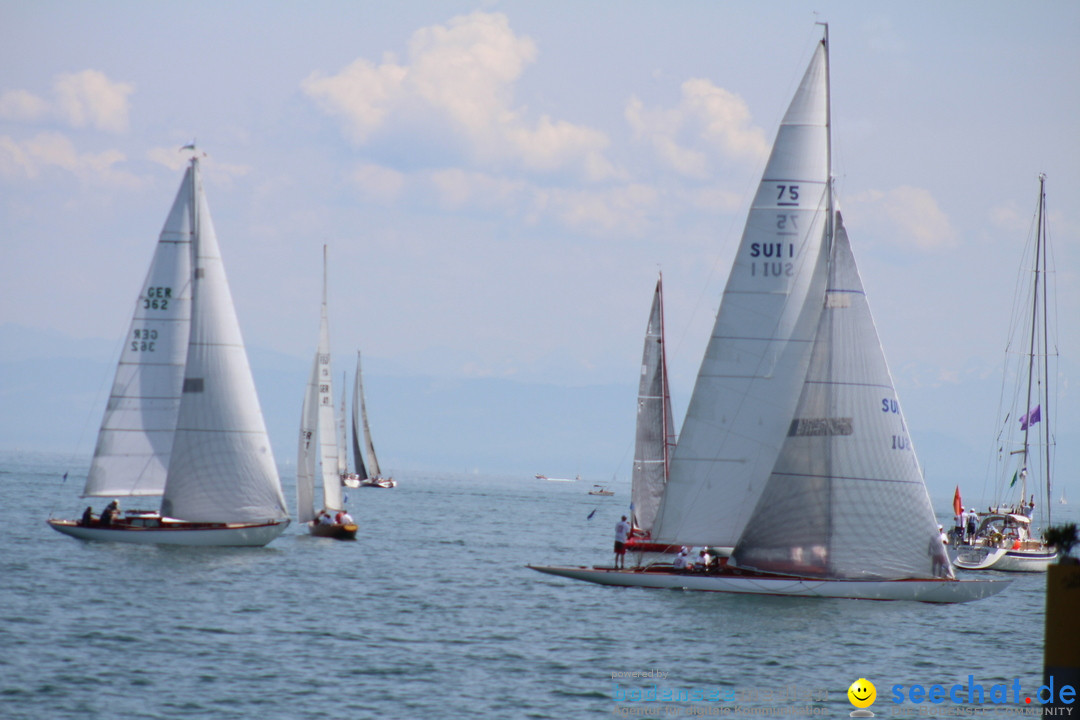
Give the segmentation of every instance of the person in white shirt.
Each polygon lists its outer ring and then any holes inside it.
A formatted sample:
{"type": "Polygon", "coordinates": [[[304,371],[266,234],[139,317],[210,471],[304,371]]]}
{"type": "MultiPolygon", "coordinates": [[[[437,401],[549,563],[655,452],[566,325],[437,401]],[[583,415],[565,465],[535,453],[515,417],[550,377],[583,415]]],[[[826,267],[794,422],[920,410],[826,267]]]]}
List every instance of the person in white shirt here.
{"type": "Polygon", "coordinates": [[[353,518],[347,511],[342,511],[338,513],[336,520],[338,524],[344,525],[353,524],[355,523],[353,518]]]}
{"type": "Polygon", "coordinates": [[[625,546],[631,530],[631,526],[626,516],[622,516],[621,520],[616,524],[615,531],[614,554],[615,552],[615,568],[618,569],[621,565],[625,570],[625,546]]]}
{"type": "Polygon", "coordinates": [[[319,515],[317,520],[319,525],[330,525],[334,523],[331,517],[328,513],[324,511],[320,511],[319,515]]]}
{"type": "Polygon", "coordinates": [[[705,573],[708,570],[712,559],[706,548],[699,551],[699,556],[695,564],[695,569],[705,573]]]}
{"type": "Polygon", "coordinates": [[[688,550],[686,547],[682,547],[680,551],[673,561],[672,563],[672,567],[677,570],[686,570],[688,566],[688,550]]]}

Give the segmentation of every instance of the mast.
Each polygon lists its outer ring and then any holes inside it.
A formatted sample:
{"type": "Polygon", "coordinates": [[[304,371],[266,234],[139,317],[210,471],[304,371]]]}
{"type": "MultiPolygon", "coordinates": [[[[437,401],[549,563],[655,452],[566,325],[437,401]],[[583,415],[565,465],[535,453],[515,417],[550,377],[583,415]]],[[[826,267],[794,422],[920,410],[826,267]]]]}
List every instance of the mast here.
{"type": "Polygon", "coordinates": [[[1043,388],[1041,401],[1048,406],[1044,410],[1046,417],[1044,421],[1043,433],[1045,440],[1044,448],[1047,524],[1051,524],[1051,505],[1052,501],[1051,486],[1051,455],[1050,410],[1049,404],[1050,394],[1048,316],[1048,287],[1047,258],[1048,252],[1046,247],[1045,186],[1046,173],[1039,173],[1040,193],[1038,211],[1037,246],[1041,246],[1043,282],[1042,300],[1043,324],[1042,340],[1043,368],[1043,388]]]}
{"type": "Polygon", "coordinates": [[[823,26],[824,30],[822,42],[824,49],[825,89],[826,105],[825,109],[826,117],[825,123],[826,131],[827,199],[826,199],[827,215],[825,233],[827,248],[830,258],[834,227],[834,202],[832,185],[833,181],[831,151],[831,77],[829,45],[829,28],[828,23],[817,23],[823,26]]]}
{"type": "MultiPolygon", "coordinates": [[[[829,33],[828,23],[819,23],[823,28],[823,36],[821,41],[824,51],[825,123],[826,159],[826,216],[823,254],[827,259],[828,269],[825,288],[826,292],[831,288],[834,280],[835,261],[834,250],[835,215],[832,166],[831,113],[831,79],[829,33]]],[[[830,478],[825,496],[826,510],[824,515],[827,527],[825,534],[830,566],[832,566],[834,531],[833,515],[834,493],[832,453],[830,448],[825,454],[826,477],[830,478]]],[[[835,417],[835,395],[831,392],[827,395],[830,417],[835,417]]]]}
{"type": "Polygon", "coordinates": [[[1031,419],[1033,386],[1035,381],[1036,343],[1038,332],[1039,299],[1040,291],[1040,262],[1044,262],[1042,244],[1042,220],[1044,196],[1043,185],[1045,176],[1040,174],[1040,192],[1037,213],[1033,289],[1032,298],[1031,329],[1029,344],[1026,400],[1024,408],[1027,414],[1023,426],[1024,433],[1022,458],[1020,507],[1013,510],[1022,509],[1027,496],[1026,481],[1029,452],[1029,436],[1032,424],[1031,419]]]}

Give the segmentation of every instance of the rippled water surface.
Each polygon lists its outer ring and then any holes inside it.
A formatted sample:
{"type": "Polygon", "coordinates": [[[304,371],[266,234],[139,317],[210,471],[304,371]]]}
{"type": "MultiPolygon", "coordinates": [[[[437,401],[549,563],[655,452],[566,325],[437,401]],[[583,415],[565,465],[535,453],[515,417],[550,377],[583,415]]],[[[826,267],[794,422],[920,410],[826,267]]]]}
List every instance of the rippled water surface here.
{"type": "Polygon", "coordinates": [[[311,538],[295,525],[265,549],[196,549],[79,542],[46,527],[47,515],[76,516],[86,504],[78,499],[88,462],[9,453],[0,457],[0,503],[5,517],[0,540],[0,718],[537,718],[717,716],[726,708],[734,718],[769,708],[803,708],[822,716],[845,717],[852,709],[845,691],[860,676],[878,687],[877,716],[896,716],[885,703],[892,685],[967,684],[969,674],[986,687],[1016,680],[1033,692],[1041,683],[1045,576],[1020,576],[1003,594],[973,604],[952,606],[745,596],[601,587],[537,574],[525,564],[608,564],[613,525],[625,508],[625,490],[610,498],[589,498],[587,484],[542,482],[531,478],[401,475],[396,490],[352,490],[348,502],[362,529],[356,543],[311,538]],[[618,693],[646,693],[700,690],[706,701],[644,705],[618,693]],[[613,673],[660,671],[667,677],[618,678],[613,673]]]}

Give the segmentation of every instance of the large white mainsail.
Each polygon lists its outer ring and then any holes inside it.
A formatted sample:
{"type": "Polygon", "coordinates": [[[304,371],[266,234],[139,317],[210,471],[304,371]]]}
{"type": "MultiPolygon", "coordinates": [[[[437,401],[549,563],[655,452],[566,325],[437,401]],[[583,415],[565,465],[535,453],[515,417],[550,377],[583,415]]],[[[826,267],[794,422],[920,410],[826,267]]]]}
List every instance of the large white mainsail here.
{"type": "Polygon", "coordinates": [[[191,304],[191,249],[193,202],[191,175],[195,171],[189,167],[160,235],[151,265],[139,294],[99,433],[93,459],[83,495],[111,497],[161,495],[164,487],[180,403],[190,326],[191,304]]]}
{"type": "Polygon", "coordinates": [[[338,459],[338,445],[332,383],[331,355],[326,292],[326,249],[324,245],[324,276],[321,312],[319,345],[316,353],[316,362],[318,377],[317,393],[318,441],[323,489],[324,509],[336,511],[343,509],[343,500],[341,488],[341,476],[337,469],[338,459]]]}
{"type": "Polygon", "coordinates": [[[287,519],[288,514],[271,448],[200,177],[197,159],[193,159],[187,177],[194,200],[192,216],[194,279],[192,296],[190,338],[176,431],[161,506],[161,515],[192,522],[221,523],[287,519]]]}
{"type": "Polygon", "coordinates": [[[940,577],[952,574],[937,524],[845,230],[837,212],[830,275],[810,363],[795,413],[791,416],[781,452],[733,556],[740,567],[828,578],[881,580],[940,577]],[[881,522],[882,507],[898,522],[881,522]]]}
{"type": "Polygon", "coordinates": [[[632,520],[634,527],[646,532],[651,532],[668,477],[669,453],[674,446],[674,430],[667,376],[664,342],[663,319],[662,276],[657,282],[644,342],[637,411],[635,449],[631,488],[632,520]]]}
{"type": "Polygon", "coordinates": [[[688,545],[732,547],[739,537],[774,464],[799,397],[818,322],[827,269],[822,247],[826,231],[829,167],[827,54],[823,43],[817,49],[782,122],[749,215],[672,459],[670,475],[653,532],[653,540],[688,545]]]}

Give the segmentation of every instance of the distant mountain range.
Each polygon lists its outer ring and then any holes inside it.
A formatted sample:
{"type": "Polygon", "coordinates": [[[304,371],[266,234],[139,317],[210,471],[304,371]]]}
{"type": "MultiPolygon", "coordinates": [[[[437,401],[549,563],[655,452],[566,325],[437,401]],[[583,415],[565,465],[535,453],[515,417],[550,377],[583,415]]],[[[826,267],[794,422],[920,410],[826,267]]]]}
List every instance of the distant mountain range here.
{"type": "MultiPolygon", "coordinates": [[[[395,374],[390,362],[365,355],[365,389],[376,448],[385,471],[503,474],[531,478],[536,472],[556,477],[582,476],[586,482],[628,482],[631,473],[637,388],[633,382],[572,387],[495,378],[450,378],[395,374]]],[[[0,450],[42,450],[72,453],[74,462],[88,462],[112,380],[117,349],[102,340],[80,340],[9,324],[0,327],[0,450]]],[[[987,480],[999,381],[990,370],[970,373],[968,379],[947,383],[918,382],[916,370],[905,368],[896,378],[906,418],[936,506],[950,502],[954,486],[974,502],[985,502],[994,484],[987,480]]],[[[311,360],[249,347],[249,355],[277,461],[284,466],[294,464],[301,400],[311,360]]],[[[1058,497],[1063,482],[1070,497],[1080,496],[1080,455],[1077,429],[1080,410],[1062,398],[1056,430],[1058,497]]],[[[347,377],[347,395],[351,398],[355,354],[335,356],[335,382],[347,377]]],[[[690,387],[675,389],[676,427],[681,423],[690,387]]],[[[1070,376],[1063,360],[1062,375],[1070,376]]]]}

